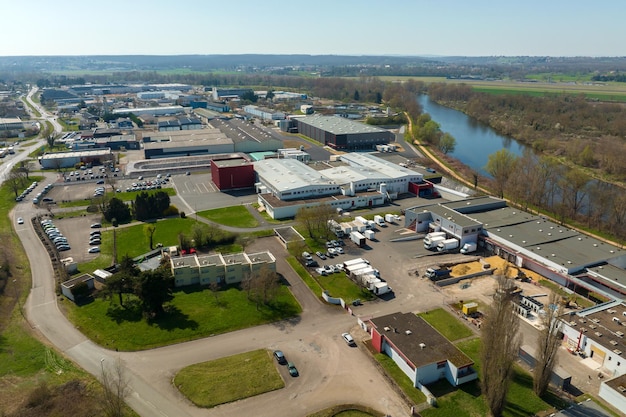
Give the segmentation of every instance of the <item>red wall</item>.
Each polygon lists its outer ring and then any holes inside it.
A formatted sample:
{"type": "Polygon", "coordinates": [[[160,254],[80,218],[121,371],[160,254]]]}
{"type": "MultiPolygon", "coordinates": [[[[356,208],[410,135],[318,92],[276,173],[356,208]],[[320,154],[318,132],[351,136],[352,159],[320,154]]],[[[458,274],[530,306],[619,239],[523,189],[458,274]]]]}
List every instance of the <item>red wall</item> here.
{"type": "Polygon", "coordinates": [[[380,333],[379,334],[375,328],[373,328],[371,334],[372,332],[372,345],[375,350],[380,353],[382,349],[382,341],[383,339],[380,333]]]}
{"type": "Polygon", "coordinates": [[[223,167],[219,167],[211,160],[211,168],[212,180],[219,190],[237,189],[244,188],[251,188],[254,186],[255,178],[253,164],[250,163],[237,166],[223,167]]]}

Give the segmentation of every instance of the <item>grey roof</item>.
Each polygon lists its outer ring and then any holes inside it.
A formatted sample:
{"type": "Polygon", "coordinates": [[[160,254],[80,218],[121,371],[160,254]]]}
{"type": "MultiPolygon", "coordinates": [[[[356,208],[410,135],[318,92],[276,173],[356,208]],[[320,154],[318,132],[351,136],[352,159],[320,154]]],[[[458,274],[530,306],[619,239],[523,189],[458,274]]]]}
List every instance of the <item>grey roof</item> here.
{"type": "Polygon", "coordinates": [[[219,119],[214,119],[209,122],[209,125],[220,131],[236,143],[239,142],[249,141],[256,142],[276,141],[278,140],[266,131],[252,124],[236,119],[227,120],[219,119]]]}
{"type": "Polygon", "coordinates": [[[357,167],[375,171],[384,175],[390,178],[400,178],[408,176],[418,176],[422,179],[423,175],[417,172],[393,163],[368,153],[347,153],[341,155],[341,160],[353,167],[357,167]]]}
{"type": "Polygon", "coordinates": [[[332,181],[307,165],[293,159],[267,159],[254,162],[255,172],[269,184],[279,190],[283,191],[292,190],[314,185],[331,185],[332,181]]]}
{"type": "Polygon", "coordinates": [[[463,228],[474,226],[480,226],[481,224],[479,221],[450,209],[444,205],[438,204],[426,208],[426,210],[430,211],[435,214],[444,218],[448,219],[463,228]]]}
{"type": "Polygon", "coordinates": [[[378,332],[391,342],[417,368],[434,363],[448,360],[458,368],[460,367],[472,365],[473,361],[419,316],[412,313],[394,313],[389,315],[375,318],[370,320],[378,332]],[[422,348],[420,344],[426,345],[422,348]]]}
{"type": "Polygon", "coordinates": [[[593,308],[582,311],[575,315],[563,316],[562,320],[577,330],[583,332],[596,343],[618,355],[626,354],[626,328],[624,324],[626,321],[626,305],[612,303],[603,308],[593,308]]]}
{"type": "Polygon", "coordinates": [[[42,159],[69,158],[76,157],[83,157],[96,156],[107,155],[111,153],[111,150],[108,148],[104,149],[85,150],[73,152],[61,152],[44,154],[41,158],[42,159]]]}
{"type": "Polygon", "coordinates": [[[317,128],[322,129],[332,134],[338,135],[347,134],[370,133],[388,133],[388,131],[381,128],[352,121],[342,117],[334,116],[327,116],[315,114],[310,116],[298,118],[298,121],[317,128]]]}

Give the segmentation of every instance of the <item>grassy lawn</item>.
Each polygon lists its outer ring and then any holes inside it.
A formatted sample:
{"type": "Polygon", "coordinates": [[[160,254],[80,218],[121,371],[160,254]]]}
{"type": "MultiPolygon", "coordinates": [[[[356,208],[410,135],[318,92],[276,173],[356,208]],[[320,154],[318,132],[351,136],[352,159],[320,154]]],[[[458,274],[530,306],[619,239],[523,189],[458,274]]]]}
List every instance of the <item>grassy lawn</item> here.
{"type": "Polygon", "coordinates": [[[245,206],[241,205],[239,206],[235,206],[209,210],[199,212],[198,215],[211,221],[222,225],[234,227],[246,228],[250,228],[258,226],[257,220],[253,217],[245,206]]]}
{"type": "MultiPolygon", "coordinates": [[[[145,192],[149,194],[153,194],[159,191],[167,193],[170,196],[176,195],[176,192],[174,188],[167,187],[159,190],[137,191],[126,192],[116,193],[109,191],[105,194],[106,198],[110,198],[114,197],[126,202],[130,201],[134,201],[137,195],[142,192],[145,192]]],[[[95,198],[89,198],[87,199],[74,200],[65,202],[57,202],[57,206],[61,208],[79,207],[88,206],[94,202],[100,200],[95,198]]],[[[105,185],[105,189],[110,189],[110,185],[105,185]]]]}
{"type": "MultiPolygon", "coordinates": [[[[396,364],[391,358],[384,354],[376,354],[374,357],[402,390],[416,405],[426,401],[425,395],[418,389],[413,386],[410,380],[406,375],[396,364]]],[[[447,414],[451,416],[452,414],[447,414]]]]}
{"type": "Polygon", "coordinates": [[[282,388],[286,385],[275,366],[269,351],[261,349],[211,361],[192,365],[180,370],[174,378],[173,384],[196,406],[208,408],[250,397],[282,388]]]}
{"type": "Polygon", "coordinates": [[[315,279],[311,275],[301,263],[293,256],[290,256],[285,259],[289,264],[305,283],[309,288],[317,297],[321,297],[323,289],[315,279]]]}
{"type": "MultiPolygon", "coordinates": [[[[455,390],[445,381],[441,381],[428,387],[437,398],[438,406],[421,412],[424,417],[445,417],[449,416],[462,417],[477,417],[487,415],[487,408],[481,393],[479,381],[474,381],[463,385],[455,390]]],[[[532,390],[532,376],[519,367],[515,366],[513,379],[507,397],[507,404],[504,411],[503,416],[508,417],[521,417],[533,415],[541,411],[551,410],[553,406],[561,406],[565,405],[556,397],[550,394],[544,399],[537,397],[532,390]]],[[[475,369],[480,373],[480,338],[475,338],[470,340],[458,343],[457,346],[475,362],[475,369]]]]}
{"type": "Polygon", "coordinates": [[[421,317],[445,337],[452,342],[467,337],[472,336],[473,332],[462,323],[460,322],[458,318],[454,316],[447,311],[441,308],[440,308],[417,315],[421,317]]]}
{"type": "MultiPolygon", "coordinates": [[[[141,222],[131,226],[116,228],[117,244],[118,259],[127,254],[131,257],[138,256],[151,250],[149,244],[149,239],[144,230],[145,223],[141,222]]],[[[156,225],[156,230],[153,237],[153,244],[162,243],[164,247],[178,245],[178,234],[182,233],[189,235],[196,220],[189,218],[171,218],[149,224],[156,225]]],[[[110,239],[112,242],[112,231],[107,231],[102,234],[103,238],[103,243],[110,239]]],[[[109,252],[105,251],[102,247],[104,253],[112,253],[112,246],[109,252]]]]}
{"type": "Polygon", "coordinates": [[[281,286],[278,295],[270,305],[261,305],[257,311],[256,305],[248,300],[245,293],[234,287],[214,293],[210,290],[197,287],[183,289],[176,291],[165,315],[159,319],[149,323],[143,318],[136,299],[132,296],[125,296],[124,307],[120,306],[117,297],[111,300],[96,299],[92,302],[80,307],[67,300],[63,304],[71,321],[88,337],[97,343],[105,347],[129,351],[142,350],[191,340],[263,324],[298,315],[301,311],[301,307],[286,287],[281,286]]]}
{"type": "Polygon", "coordinates": [[[572,299],[576,304],[585,308],[591,307],[596,304],[592,301],[577,294],[572,294],[564,290],[561,286],[554,282],[546,279],[543,279],[538,282],[542,286],[550,289],[565,299],[572,299]]]}
{"type": "Polygon", "coordinates": [[[366,300],[370,300],[374,298],[373,294],[365,288],[359,286],[347,277],[345,273],[340,272],[338,273],[330,274],[326,276],[316,276],[315,278],[324,289],[327,290],[332,297],[337,297],[341,298],[348,303],[350,303],[356,299],[366,300]]]}

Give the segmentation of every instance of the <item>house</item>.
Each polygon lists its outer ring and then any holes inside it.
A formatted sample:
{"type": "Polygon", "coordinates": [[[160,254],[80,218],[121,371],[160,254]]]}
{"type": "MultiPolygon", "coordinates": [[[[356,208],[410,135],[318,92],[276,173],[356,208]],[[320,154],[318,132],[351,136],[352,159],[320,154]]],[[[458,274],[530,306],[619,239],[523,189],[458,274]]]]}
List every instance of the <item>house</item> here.
{"type": "Polygon", "coordinates": [[[599,392],[599,396],[621,412],[622,414],[626,414],[626,374],[618,377],[601,383],[599,392]]]}
{"type": "Polygon", "coordinates": [[[373,347],[378,352],[387,354],[408,377],[415,387],[419,388],[445,378],[451,385],[456,386],[477,379],[478,375],[473,366],[473,361],[419,316],[412,313],[395,313],[369,320],[373,347]]]}
{"type": "Polygon", "coordinates": [[[84,282],[87,286],[87,288],[91,290],[95,288],[95,280],[93,276],[89,274],[84,274],[80,276],[66,281],[61,284],[62,294],[72,301],[76,303],[75,295],[72,289],[78,284],[84,282]]]}

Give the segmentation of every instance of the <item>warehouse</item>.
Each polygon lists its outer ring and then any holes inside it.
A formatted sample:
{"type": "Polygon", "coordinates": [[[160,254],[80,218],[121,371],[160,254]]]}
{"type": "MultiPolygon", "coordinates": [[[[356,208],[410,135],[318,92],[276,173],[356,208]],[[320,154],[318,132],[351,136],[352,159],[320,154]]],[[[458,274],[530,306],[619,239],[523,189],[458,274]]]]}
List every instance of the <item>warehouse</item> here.
{"type": "Polygon", "coordinates": [[[144,157],[147,159],[183,156],[210,154],[230,153],[234,152],[234,143],[221,132],[217,129],[203,129],[195,131],[183,131],[157,132],[151,133],[147,131],[144,135],[144,157]]]}
{"type": "Polygon", "coordinates": [[[253,124],[236,119],[228,120],[215,119],[209,122],[209,126],[221,131],[228,138],[233,142],[235,152],[251,153],[255,152],[276,151],[284,146],[282,141],[276,138],[269,132],[253,124]]]}
{"type": "Polygon", "coordinates": [[[338,209],[350,210],[359,207],[368,207],[381,205],[385,202],[407,192],[409,183],[421,180],[421,174],[385,161],[371,155],[366,156],[347,154],[345,160],[354,162],[355,166],[346,165],[318,171],[303,163],[293,159],[268,159],[257,161],[254,165],[257,178],[257,188],[259,202],[274,219],[293,217],[300,207],[312,206],[326,204],[338,209]],[[359,161],[364,165],[359,165],[359,161]]]}
{"type": "Polygon", "coordinates": [[[376,145],[387,144],[395,140],[394,133],[381,128],[360,123],[336,116],[332,116],[312,115],[313,116],[301,117],[294,119],[297,125],[298,132],[323,144],[338,150],[364,150],[375,149],[376,145]]]}
{"type": "Polygon", "coordinates": [[[244,112],[252,116],[258,117],[262,120],[283,120],[286,118],[286,114],[283,112],[276,111],[254,105],[247,105],[243,107],[244,112]]]}
{"type": "Polygon", "coordinates": [[[39,157],[39,161],[43,169],[54,169],[74,167],[79,164],[83,163],[86,164],[99,165],[113,160],[113,155],[110,148],[104,149],[86,150],[74,152],[64,152],[44,154],[43,156],[39,157]]]}
{"type": "Polygon", "coordinates": [[[254,166],[250,160],[239,155],[227,157],[219,157],[211,160],[211,173],[212,181],[220,191],[237,189],[254,188],[255,179],[254,166]]]}
{"type": "Polygon", "coordinates": [[[128,114],[132,113],[136,116],[145,115],[158,116],[173,115],[185,113],[184,107],[177,105],[172,106],[157,107],[135,108],[124,108],[114,109],[111,114],[117,115],[124,114],[128,114]]]}

